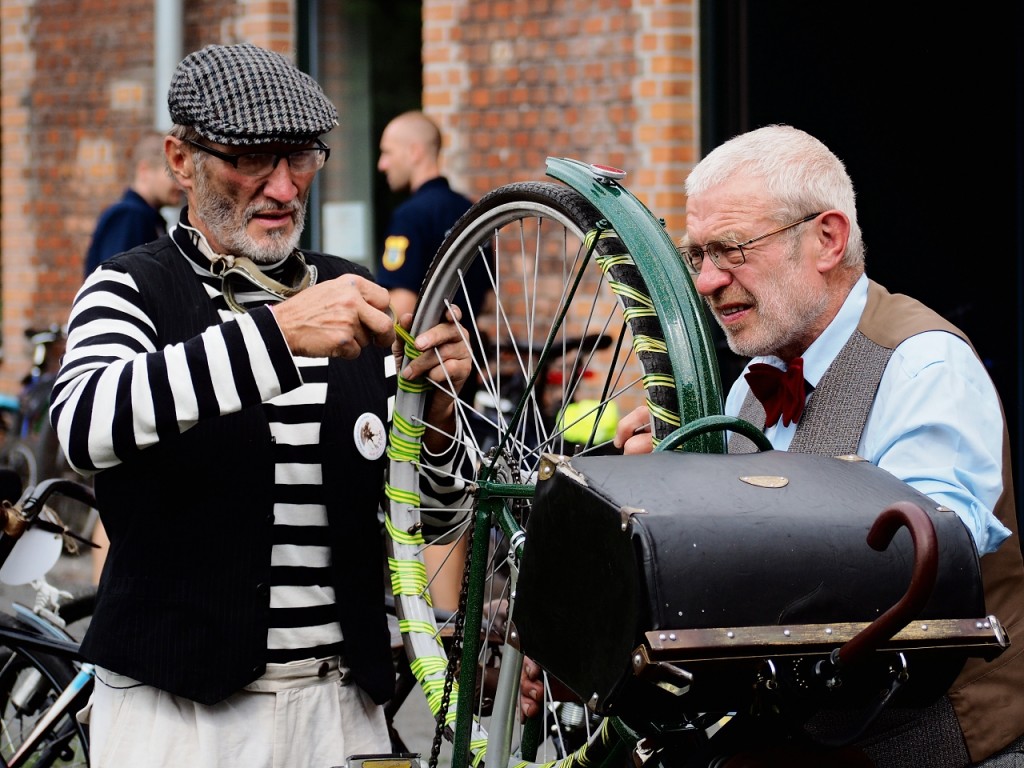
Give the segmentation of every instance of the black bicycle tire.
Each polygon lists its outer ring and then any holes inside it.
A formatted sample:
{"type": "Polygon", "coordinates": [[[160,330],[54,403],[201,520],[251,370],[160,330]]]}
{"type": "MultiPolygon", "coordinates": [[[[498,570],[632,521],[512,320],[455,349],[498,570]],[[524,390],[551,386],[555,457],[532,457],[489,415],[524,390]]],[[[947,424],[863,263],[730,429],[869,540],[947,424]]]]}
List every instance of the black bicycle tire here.
{"type": "MultiPolygon", "coordinates": [[[[463,232],[487,212],[511,200],[563,206],[568,215],[585,223],[584,231],[592,230],[604,221],[600,213],[579,193],[564,185],[548,182],[531,181],[508,184],[486,194],[463,215],[447,236],[426,274],[419,293],[419,301],[437,278],[438,273],[446,267],[444,256],[447,245],[456,241],[463,232]]],[[[661,439],[676,429],[680,424],[658,417],[657,413],[679,414],[678,394],[673,386],[656,386],[647,391],[656,409],[652,416],[652,428],[656,439],[661,439]]],[[[659,376],[670,376],[672,371],[670,353],[647,349],[637,352],[645,373],[659,376]]],[[[637,291],[638,295],[649,296],[650,292],[636,267],[629,263],[623,263],[609,268],[621,283],[637,291]]],[[[657,314],[636,316],[630,323],[633,335],[665,340],[657,314]]],[[[600,254],[625,249],[619,239],[602,239],[595,245],[595,252],[600,254]]],[[[641,302],[627,295],[622,297],[626,309],[637,307],[641,302]]]]}
{"type": "MultiPolygon", "coordinates": [[[[12,652],[3,659],[0,669],[0,749],[6,750],[10,745],[8,734],[11,725],[8,719],[9,711],[19,678],[18,672],[31,668],[47,686],[32,695],[40,695],[51,703],[76,675],[76,669],[71,661],[54,655],[30,650],[11,644],[4,647],[12,652]]],[[[53,725],[50,730],[61,729],[72,729],[83,759],[82,765],[88,765],[88,727],[77,720],[72,710],[53,725]]],[[[23,632],[27,627],[13,617],[0,613],[0,626],[23,632]]],[[[10,755],[0,753],[0,762],[5,765],[10,755]]],[[[45,762],[38,761],[30,764],[44,766],[45,762]]]]}
{"type": "MultiPolygon", "coordinates": [[[[519,205],[549,208],[575,224],[581,233],[602,230],[606,236],[598,239],[594,251],[600,256],[625,252],[625,248],[596,209],[579,193],[563,185],[547,182],[520,182],[501,187],[484,196],[456,223],[438,252],[421,285],[414,331],[429,327],[440,315],[436,292],[453,296],[457,290],[450,276],[461,266],[456,260],[469,256],[451,255],[463,238],[472,238],[472,232],[486,229],[488,218],[508,207],[519,205]]],[[[652,404],[652,430],[657,438],[664,437],[678,427],[678,423],[654,414],[678,414],[678,402],[672,375],[672,363],[667,348],[659,349],[656,343],[638,352],[637,356],[646,376],[656,383],[646,390],[652,404]]],[[[646,308],[649,291],[639,271],[628,258],[608,267],[608,274],[615,283],[628,289],[619,293],[622,312],[633,336],[663,342],[665,337],[656,311],[632,313],[628,310],[646,308]]],[[[413,645],[407,644],[410,661],[414,666],[419,660],[413,645]]]]}

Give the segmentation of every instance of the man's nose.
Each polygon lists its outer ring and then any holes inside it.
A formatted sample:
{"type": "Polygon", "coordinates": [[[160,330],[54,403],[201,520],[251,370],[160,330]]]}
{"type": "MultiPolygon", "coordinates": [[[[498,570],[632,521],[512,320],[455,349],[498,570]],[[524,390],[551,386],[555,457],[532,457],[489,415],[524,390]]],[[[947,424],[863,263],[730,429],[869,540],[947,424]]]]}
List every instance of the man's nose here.
{"type": "Polygon", "coordinates": [[[286,160],[282,159],[266,179],[264,186],[264,194],[279,202],[288,202],[296,197],[298,193],[298,188],[294,181],[290,166],[286,160]]]}
{"type": "Polygon", "coordinates": [[[695,288],[699,294],[706,297],[714,293],[723,286],[727,285],[734,279],[731,270],[724,270],[717,267],[711,259],[705,257],[702,261],[699,273],[693,277],[695,288]]]}

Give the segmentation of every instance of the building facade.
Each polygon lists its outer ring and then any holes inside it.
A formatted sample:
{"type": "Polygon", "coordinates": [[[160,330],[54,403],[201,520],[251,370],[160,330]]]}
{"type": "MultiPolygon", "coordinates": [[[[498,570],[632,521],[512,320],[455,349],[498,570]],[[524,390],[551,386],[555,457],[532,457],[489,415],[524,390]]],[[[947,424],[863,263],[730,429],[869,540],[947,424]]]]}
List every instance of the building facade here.
{"type": "Polygon", "coordinates": [[[172,67],[186,53],[212,43],[250,42],[283,52],[317,77],[340,109],[340,125],[327,138],[333,150],[310,207],[309,245],[369,263],[378,248],[375,233],[386,207],[375,168],[379,133],[388,118],[404,108],[421,107],[438,120],[445,135],[444,169],[454,185],[473,198],[510,181],[543,178],[546,156],[566,156],[624,167],[629,188],[662,217],[671,233],[682,233],[684,209],[681,184],[696,155],[694,3],[663,0],[532,0],[517,3],[470,0],[381,0],[374,2],[290,0],[114,0],[105,3],[70,0],[4,0],[0,44],[2,157],[0,272],[4,361],[0,369],[0,392],[14,393],[31,363],[25,330],[64,321],[81,280],[84,256],[97,215],[120,195],[130,179],[127,151],[145,129],[168,127],[163,100],[172,67]]]}

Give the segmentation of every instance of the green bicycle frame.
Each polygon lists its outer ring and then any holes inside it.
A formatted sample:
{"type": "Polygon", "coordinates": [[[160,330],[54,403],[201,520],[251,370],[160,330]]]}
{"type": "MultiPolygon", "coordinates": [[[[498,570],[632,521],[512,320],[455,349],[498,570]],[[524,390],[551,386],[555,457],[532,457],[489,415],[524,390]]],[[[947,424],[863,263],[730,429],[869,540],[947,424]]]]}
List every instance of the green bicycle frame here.
{"type": "MultiPolygon", "coordinates": [[[[702,304],[690,276],[664,228],[647,207],[615,180],[605,177],[589,165],[575,160],[550,157],[547,161],[547,174],[580,193],[597,209],[624,244],[647,285],[661,321],[672,362],[682,427],[674,433],[673,448],[686,443],[689,450],[725,453],[725,432],[720,430],[696,429],[683,442],[678,439],[689,423],[722,416],[723,404],[718,364],[702,304]]],[[[509,562],[514,566],[521,556],[524,536],[516,521],[505,510],[504,499],[532,497],[533,487],[495,482],[485,475],[477,481],[479,503],[475,517],[477,526],[500,525],[513,544],[509,562]]],[[[484,538],[476,535],[469,579],[465,627],[482,625],[484,576],[478,564],[486,559],[484,538]]],[[[455,726],[452,765],[461,768],[470,764],[470,717],[459,717],[455,726]]],[[[461,713],[472,712],[472,698],[475,687],[476,664],[464,664],[461,669],[457,709],[461,713]]],[[[476,658],[481,642],[477,632],[467,632],[464,639],[463,658],[476,658]]],[[[501,760],[508,755],[507,738],[501,743],[488,745],[487,756],[501,760]]],[[[504,712],[506,730],[510,729],[514,711],[504,712]]],[[[517,677],[521,658],[508,665],[517,677]]]]}

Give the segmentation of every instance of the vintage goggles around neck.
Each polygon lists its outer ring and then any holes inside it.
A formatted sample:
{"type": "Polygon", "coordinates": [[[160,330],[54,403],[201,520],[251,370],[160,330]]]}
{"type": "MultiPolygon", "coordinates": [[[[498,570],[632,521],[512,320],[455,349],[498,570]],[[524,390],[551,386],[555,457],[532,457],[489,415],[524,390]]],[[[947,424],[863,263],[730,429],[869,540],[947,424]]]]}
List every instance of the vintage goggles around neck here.
{"type": "Polygon", "coordinates": [[[312,273],[301,252],[296,250],[287,259],[282,270],[281,281],[268,277],[253,261],[245,257],[235,257],[229,267],[226,261],[214,262],[213,273],[222,277],[222,292],[229,307],[236,313],[244,313],[248,310],[235,299],[235,287],[241,279],[251,285],[283,300],[293,296],[311,285],[313,280],[312,273]]]}

